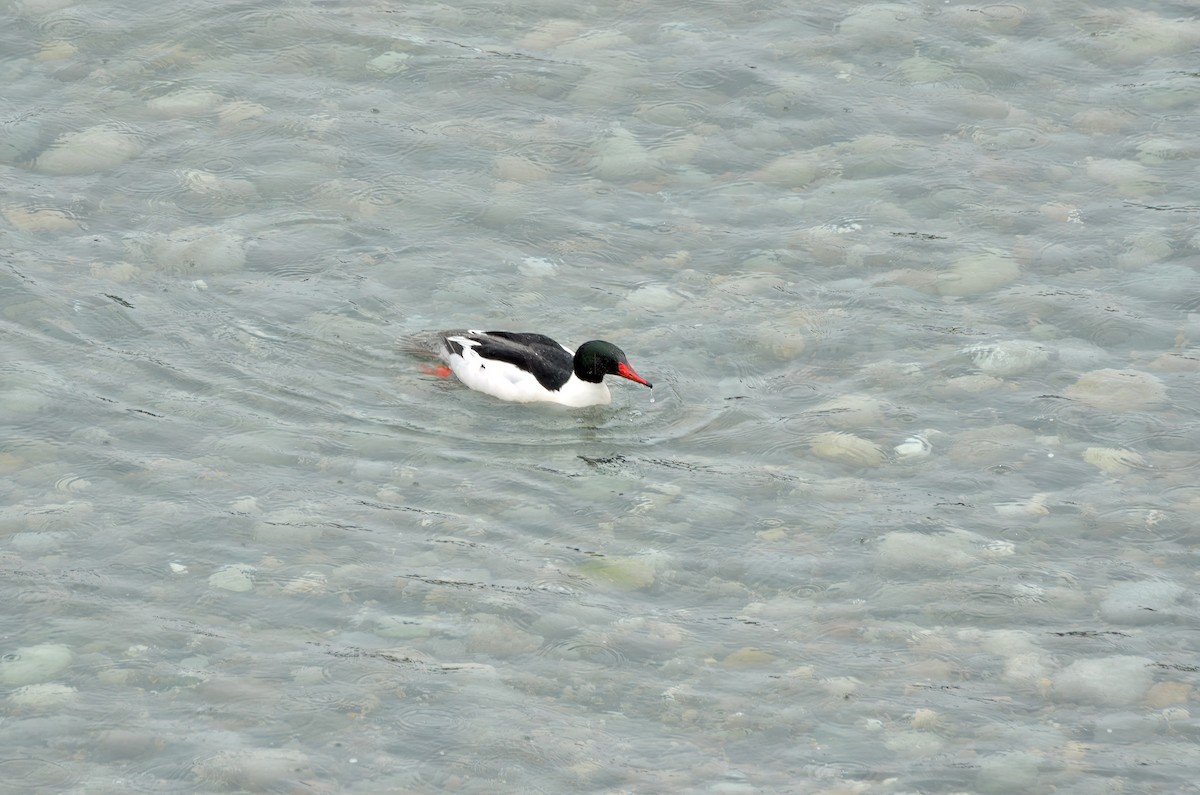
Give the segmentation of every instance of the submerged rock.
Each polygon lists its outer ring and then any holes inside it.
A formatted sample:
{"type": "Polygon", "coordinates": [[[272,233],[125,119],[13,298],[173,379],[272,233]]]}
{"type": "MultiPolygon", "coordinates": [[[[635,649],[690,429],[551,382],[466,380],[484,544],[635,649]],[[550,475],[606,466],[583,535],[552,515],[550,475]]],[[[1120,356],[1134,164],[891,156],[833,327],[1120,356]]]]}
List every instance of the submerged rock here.
{"type": "Polygon", "coordinates": [[[884,464],[888,459],[888,455],[882,447],[868,440],[850,433],[832,431],[815,435],[810,443],[810,450],[816,456],[823,459],[858,467],[875,467],[884,464]]]}
{"type": "Polygon", "coordinates": [[[1147,373],[1133,370],[1099,369],[1083,374],[1076,382],[1065,390],[1066,396],[1096,408],[1114,411],[1128,411],[1144,409],[1167,402],[1166,388],[1158,378],[1147,373]]]}
{"type": "Polygon", "coordinates": [[[1110,706],[1123,706],[1137,703],[1143,698],[1153,683],[1153,660],[1143,657],[1118,655],[1109,657],[1078,660],[1060,672],[1053,680],[1053,693],[1062,700],[1110,706]]]}
{"type": "Polygon", "coordinates": [[[141,153],[143,146],[141,139],[134,131],[120,126],[106,124],[64,134],[57,139],[36,159],[34,166],[36,170],[53,175],[74,175],[95,173],[108,170],[124,163],[141,153]]]}
{"type": "Polygon", "coordinates": [[[68,646],[57,644],[43,644],[27,647],[22,647],[0,658],[0,683],[7,685],[18,686],[40,683],[52,679],[70,665],[73,655],[68,646]]]}

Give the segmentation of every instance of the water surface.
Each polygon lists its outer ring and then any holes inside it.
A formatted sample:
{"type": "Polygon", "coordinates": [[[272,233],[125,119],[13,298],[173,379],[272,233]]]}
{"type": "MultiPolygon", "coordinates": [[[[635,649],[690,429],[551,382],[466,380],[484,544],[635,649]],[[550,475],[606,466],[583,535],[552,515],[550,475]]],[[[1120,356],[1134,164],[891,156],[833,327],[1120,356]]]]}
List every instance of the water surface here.
{"type": "Polygon", "coordinates": [[[1197,17],[1191,5],[836,3],[125,3],[16,0],[0,9],[0,310],[0,540],[3,713],[0,788],[15,792],[1075,793],[1188,791],[1195,786],[1197,381],[1197,17]],[[615,383],[613,405],[579,411],[505,404],[421,373],[399,344],[409,333],[462,326],[543,331],[571,345],[596,337],[617,342],[656,390],[615,383]]]}

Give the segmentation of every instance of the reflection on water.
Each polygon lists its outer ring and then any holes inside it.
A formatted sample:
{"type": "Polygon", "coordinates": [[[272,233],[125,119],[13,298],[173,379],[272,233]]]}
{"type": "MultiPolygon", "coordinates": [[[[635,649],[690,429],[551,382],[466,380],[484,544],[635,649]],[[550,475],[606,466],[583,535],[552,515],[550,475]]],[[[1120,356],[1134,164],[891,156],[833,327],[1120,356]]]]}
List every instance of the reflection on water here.
{"type": "Polygon", "coordinates": [[[0,377],[0,587],[4,600],[0,777],[19,792],[989,792],[1179,791],[1189,786],[1196,676],[1191,558],[1197,470],[1194,145],[1198,24],[1169,4],[1121,10],[1062,0],[1049,7],[885,4],[803,9],[722,1],[643,6],[286,4],[271,8],[175,3],[147,9],[21,0],[0,11],[0,130],[3,359],[0,377]],[[579,411],[505,404],[421,373],[397,342],[417,331],[468,325],[542,331],[573,345],[596,336],[617,341],[659,387],[654,396],[615,387],[613,406],[579,411]]]}

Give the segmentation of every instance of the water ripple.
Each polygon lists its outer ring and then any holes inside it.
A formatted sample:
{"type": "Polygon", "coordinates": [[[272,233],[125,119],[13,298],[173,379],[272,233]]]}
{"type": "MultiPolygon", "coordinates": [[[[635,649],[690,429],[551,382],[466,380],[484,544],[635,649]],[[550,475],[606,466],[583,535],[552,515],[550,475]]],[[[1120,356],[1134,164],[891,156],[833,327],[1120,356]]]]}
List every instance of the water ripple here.
{"type": "Polygon", "coordinates": [[[66,764],[48,759],[23,754],[16,757],[0,758],[0,780],[7,782],[6,787],[11,787],[12,792],[32,793],[37,792],[66,792],[73,791],[82,777],[82,772],[66,764]]]}
{"type": "Polygon", "coordinates": [[[561,595],[579,595],[593,588],[593,584],[585,577],[565,571],[544,567],[538,570],[538,575],[529,581],[530,586],[539,590],[561,595]]]}
{"type": "Polygon", "coordinates": [[[1159,439],[1170,439],[1181,434],[1179,427],[1171,418],[1160,413],[1142,412],[1111,412],[1089,407],[1067,398],[1054,395],[1044,395],[1034,400],[1034,406],[1042,411],[1034,419],[1039,432],[1052,433],[1067,441],[1103,442],[1128,446],[1144,440],[1159,439]]]}
{"type": "MultiPolygon", "coordinates": [[[[68,41],[85,37],[90,34],[95,34],[98,20],[88,18],[78,9],[64,9],[42,16],[38,21],[36,26],[39,33],[48,40],[68,41]]],[[[87,6],[86,11],[93,13],[102,6],[87,6]]]]}
{"type": "Polygon", "coordinates": [[[639,118],[651,124],[671,128],[689,128],[709,116],[710,110],[707,105],[691,99],[679,99],[643,103],[635,113],[639,118]]]}
{"type": "Polygon", "coordinates": [[[716,88],[730,80],[730,71],[726,69],[720,69],[709,67],[699,67],[701,68],[690,69],[676,74],[673,79],[676,84],[686,89],[698,91],[716,88]]]}
{"type": "Polygon", "coordinates": [[[534,164],[555,171],[582,174],[586,172],[591,156],[590,150],[585,144],[564,139],[553,140],[546,139],[533,141],[511,148],[510,153],[523,158],[534,164]]]}
{"type": "Polygon", "coordinates": [[[126,792],[148,795],[182,795],[195,792],[196,786],[192,773],[190,763],[164,763],[123,774],[118,780],[126,792]]]}
{"type": "Polygon", "coordinates": [[[627,662],[625,655],[609,643],[599,642],[586,642],[570,639],[563,639],[544,644],[538,651],[539,656],[552,657],[558,659],[578,660],[598,664],[604,667],[611,668],[619,667],[627,662]]]}

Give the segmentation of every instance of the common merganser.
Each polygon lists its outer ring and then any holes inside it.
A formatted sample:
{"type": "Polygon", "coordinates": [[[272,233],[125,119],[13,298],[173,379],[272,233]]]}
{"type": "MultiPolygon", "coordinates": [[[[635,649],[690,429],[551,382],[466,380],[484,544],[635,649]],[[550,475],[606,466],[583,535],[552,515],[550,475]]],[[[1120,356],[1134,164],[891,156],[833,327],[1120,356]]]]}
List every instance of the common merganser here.
{"type": "Polygon", "coordinates": [[[443,376],[453,373],[468,387],[507,401],[522,402],[552,402],[572,407],[583,407],[610,403],[611,395],[603,381],[605,375],[616,375],[652,388],[652,384],[641,377],[631,368],[624,353],[613,344],[598,340],[586,341],[575,352],[542,334],[500,331],[456,330],[437,333],[436,353],[448,366],[426,372],[443,376]]]}

